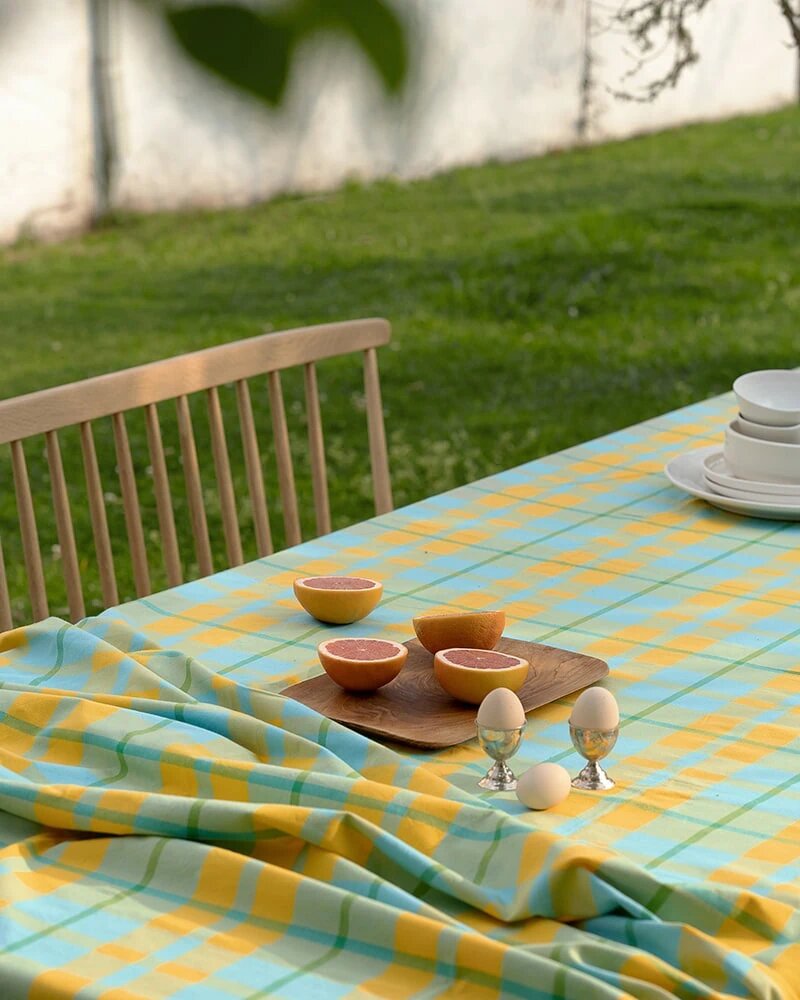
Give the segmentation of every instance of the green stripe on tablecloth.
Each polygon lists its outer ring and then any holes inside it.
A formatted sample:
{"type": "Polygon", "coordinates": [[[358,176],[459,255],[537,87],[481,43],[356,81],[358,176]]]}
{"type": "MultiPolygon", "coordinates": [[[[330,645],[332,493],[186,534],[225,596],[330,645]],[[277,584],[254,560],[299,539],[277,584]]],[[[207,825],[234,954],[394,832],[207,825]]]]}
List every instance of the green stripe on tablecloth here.
{"type": "Polygon", "coordinates": [[[341,903],[336,938],[334,942],[324,954],[287,974],[273,981],[262,989],[248,995],[247,1000],[256,1000],[269,995],[290,983],[302,978],[309,973],[315,971],[323,965],[340,954],[347,940],[349,928],[349,917],[353,904],[357,898],[354,894],[348,893],[341,903]]]}
{"type": "Polygon", "coordinates": [[[150,850],[144,876],[140,881],[131,887],[122,891],[95,904],[84,908],[68,917],[53,922],[44,930],[38,931],[25,937],[9,943],[0,948],[0,954],[4,954],[17,951],[35,942],[51,935],[56,931],[83,920],[87,917],[108,908],[129,897],[147,888],[155,875],[159,859],[168,841],[164,839],[159,839],[150,850]]]}
{"type": "Polygon", "coordinates": [[[501,828],[497,827],[492,842],[484,853],[482,857],[475,876],[475,883],[480,885],[485,877],[490,863],[496,852],[502,839],[501,828]]]}
{"type": "MultiPolygon", "coordinates": [[[[595,612],[591,613],[563,626],[559,626],[539,638],[540,642],[568,631],[572,628],[593,620],[619,608],[628,605],[633,601],[650,594],[663,587],[671,585],[673,581],[713,565],[732,555],[737,554],[759,543],[760,539],[756,538],[746,540],[724,553],[718,554],[692,567],[679,571],[666,579],[655,583],[633,594],[614,602],[595,612]]],[[[769,537],[787,528],[787,524],[782,524],[766,533],[764,537],[769,537]]]]}
{"type": "Polygon", "coordinates": [[[679,853],[686,847],[696,844],[712,832],[726,827],[729,820],[733,820],[747,813],[755,807],[767,801],[796,784],[800,784],[800,773],[791,776],[775,786],[734,809],[720,820],[707,822],[705,828],[699,830],[645,864],[646,869],[654,869],[679,853]]]}
{"type": "Polygon", "coordinates": [[[771,651],[781,645],[800,635],[800,627],[790,633],[772,641],[766,645],[722,667],[718,670],[690,684],[686,685],[677,691],[642,710],[627,716],[620,724],[621,728],[634,722],[645,719],[660,708],[680,699],[684,695],[705,686],[710,680],[716,679],[744,665],[750,666],[750,660],[771,651]]]}
{"type": "MultiPolygon", "coordinates": [[[[610,577],[637,580],[646,583],[656,583],[663,582],[658,578],[644,576],[639,573],[574,562],[553,556],[540,556],[520,550],[505,550],[486,545],[480,542],[459,541],[459,547],[477,550],[526,561],[526,565],[547,564],[582,571],[592,568],[597,572],[605,574],[610,577]]],[[[692,593],[715,593],[735,599],[739,598],[744,599],[743,595],[717,590],[713,587],[701,587],[673,580],[672,585],[692,593]]],[[[749,595],[746,599],[753,600],[783,608],[795,608],[795,604],[788,601],[780,601],[770,597],[749,595]]],[[[426,539],[439,536],[431,536],[423,532],[416,532],[402,525],[398,525],[392,529],[409,535],[416,538],[426,539]]],[[[395,596],[403,596],[404,592],[384,587],[385,593],[395,596]]],[[[506,615],[510,621],[536,621],[529,618],[516,618],[512,615],[506,615]]],[[[415,599],[432,604],[436,602],[415,595],[415,599]]],[[[539,541],[526,543],[526,546],[535,547],[539,541]]],[[[736,549],[729,549],[726,554],[734,553],[736,549]]],[[[761,538],[757,544],[767,544],[761,538]]],[[[785,547],[773,546],[783,551],[785,547]]],[[[284,571],[292,571],[287,567],[284,571]]]]}
{"type": "MultiPolygon", "coordinates": [[[[170,840],[166,838],[156,838],[156,842],[150,853],[145,875],[141,881],[127,887],[102,903],[73,915],[5,948],[0,948],[0,954],[17,949],[34,940],[45,937],[58,929],[83,919],[87,915],[109,906],[146,888],[157,897],[182,905],[187,902],[193,907],[224,919],[234,919],[239,923],[256,925],[268,931],[287,934],[302,939],[311,937],[314,932],[292,923],[261,916],[251,911],[243,910],[232,903],[216,904],[189,894],[181,895],[151,885],[159,857],[170,840]]],[[[401,965],[435,975],[440,973],[440,960],[399,953],[384,946],[381,961],[401,965]]],[[[100,878],[100,873],[91,872],[56,857],[47,857],[33,845],[28,845],[30,857],[47,866],[59,868],[73,874],[100,878]]],[[[479,971],[455,967],[460,978],[487,988],[499,988],[500,980],[496,977],[479,971]]],[[[510,983],[514,995],[524,997],[524,984],[510,983]]],[[[340,918],[335,947],[338,952],[342,947],[342,923],[340,918]]],[[[120,879],[103,874],[103,880],[112,884],[122,884],[120,879]]],[[[348,911],[357,897],[351,893],[346,893],[349,900],[348,911]]],[[[260,991],[253,996],[267,995],[260,991]]]]}
{"type": "MultiPolygon", "coordinates": [[[[166,727],[171,723],[171,719],[161,719],[151,726],[141,730],[127,732],[117,743],[115,749],[119,764],[119,770],[117,774],[104,778],[92,783],[91,787],[96,787],[113,783],[124,778],[128,773],[129,768],[124,755],[125,750],[129,742],[133,739],[143,735],[157,731],[166,727]]],[[[52,730],[53,736],[57,734],[62,738],[75,741],[72,731],[59,729],[52,730]]],[[[77,742],[86,742],[82,737],[86,734],[80,733],[77,742]]]]}
{"type": "Polygon", "coordinates": [[[54,663],[51,669],[41,676],[31,680],[29,683],[32,686],[38,686],[48,680],[58,672],[63,665],[64,649],[64,641],[66,633],[71,627],[68,623],[61,626],[56,633],[56,655],[54,663]]]}

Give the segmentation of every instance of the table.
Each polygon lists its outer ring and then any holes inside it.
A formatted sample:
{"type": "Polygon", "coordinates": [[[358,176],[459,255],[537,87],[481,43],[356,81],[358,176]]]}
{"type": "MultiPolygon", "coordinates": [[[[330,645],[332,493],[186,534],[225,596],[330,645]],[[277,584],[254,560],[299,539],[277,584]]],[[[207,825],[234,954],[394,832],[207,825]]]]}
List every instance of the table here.
{"type": "MultiPolygon", "coordinates": [[[[798,673],[800,526],[731,516],[680,494],[661,474],[668,457],[718,440],[733,407],[728,396],[703,402],[195,583],[108,611],[78,628],[51,621],[0,639],[0,844],[0,981],[9,997],[152,998],[421,996],[530,997],[800,996],[800,677],[798,673]],[[275,694],[319,670],[314,648],[329,631],[299,610],[290,589],[296,575],[358,572],[384,580],[385,600],[367,620],[336,633],[409,638],[411,616],[432,607],[507,609],[507,633],[607,658],[623,718],[620,739],[608,766],[618,786],[604,795],[577,792],[548,813],[527,813],[513,795],[493,796],[475,788],[486,763],[474,743],[431,754],[379,746],[275,694]]],[[[545,759],[581,766],[567,739],[571,697],[534,713],[515,770],[545,759]]]]}

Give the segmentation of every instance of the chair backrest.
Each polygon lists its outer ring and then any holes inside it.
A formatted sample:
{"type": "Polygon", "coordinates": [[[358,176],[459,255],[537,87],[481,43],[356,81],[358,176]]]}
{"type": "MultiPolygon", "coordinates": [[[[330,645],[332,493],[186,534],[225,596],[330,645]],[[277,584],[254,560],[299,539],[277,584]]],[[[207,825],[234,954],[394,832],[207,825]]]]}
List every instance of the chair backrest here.
{"type": "MultiPolygon", "coordinates": [[[[86,500],[91,523],[103,604],[107,607],[120,603],[106,505],[109,494],[104,493],[92,422],[107,417],[111,421],[119,487],[136,595],[141,598],[152,592],[148,550],[149,535],[144,533],[126,412],[143,409],[153,491],[166,581],[169,587],[184,583],[167,461],[157,404],[169,400],[175,401],[180,457],[199,576],[214,572],[204,493],[189,401],[192,393],[205,393],[210,443],[228,567],[243,563],[238,510],[219,389],[233,384],[257,555],[273,553],[262,463],[248,380],[266,374],[273,436],[274,455],[287,546],[302,541],[295,480],[280,371],[299,365],[303,368],[309,457],[317,535],[331,530],[326,463],[315,362],[343,354],[363,351],[365,401],[375,511],[380,514],[393,509],[376,352],[376,348],[390,341],[390,326],[384,319],[364,319],[271,333],[0,401],[0,445],[9,444],[22,553],[33,620],[49,615],[48,593],[24,441],[43,434],[60,559],[70,617],[76,621],[86,614],[79,556],[58,431],[79,427],[86,500]]],[[[12,627],[12,609],[7,572],[0,543],[0,630],[12,627]]]]}

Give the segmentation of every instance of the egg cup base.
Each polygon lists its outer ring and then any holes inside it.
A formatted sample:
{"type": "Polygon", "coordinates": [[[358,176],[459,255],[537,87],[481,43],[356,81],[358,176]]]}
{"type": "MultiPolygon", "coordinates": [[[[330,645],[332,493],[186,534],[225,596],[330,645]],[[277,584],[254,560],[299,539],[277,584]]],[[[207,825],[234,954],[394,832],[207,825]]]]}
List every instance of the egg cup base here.
{"type": "Polygon", "coordinates": [[[517,787],[517,779],[510,767],[503,761],[496,761],[492,766],[484,777],[478,782],[478,786],[484,789],[495,791],[514,791],[517,787]]]}
{"type": "Polygon", "coordinates": [[[589,761],[576,777],[571,781],[572,787],[584,790],[597,791],[604,791],[615,787],[615,782],[597,761],[589,761]]]}

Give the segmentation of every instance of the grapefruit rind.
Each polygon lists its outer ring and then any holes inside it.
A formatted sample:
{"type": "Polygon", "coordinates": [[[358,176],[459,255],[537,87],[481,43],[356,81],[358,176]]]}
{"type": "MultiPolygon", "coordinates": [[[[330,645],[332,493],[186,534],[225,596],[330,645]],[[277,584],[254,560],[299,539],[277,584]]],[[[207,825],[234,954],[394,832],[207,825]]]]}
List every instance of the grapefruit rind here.
{"type": "MultiPolygon", "coordinates": [[[[319,644],[317,652],[321,664],[328,675],[336,684],[348,691],[363,692],[375,691],[394,680],[403,668],[408,655],[407,647],[392,640],[379,640],[394,646],[396,651],[392,655],[374,659],[355,659],[337,655],[326,648],[344,640],[338,639],[328,639],[319,644]]],[[[375,641],[373,636],[365,639],[352,638],[354,642],[368,642],[375,641]]]]}
{"type": "Polygon", "coordinates": [[[438,651],[434,657],[434,675],[444,690],[456,699],[473,704],[480,704],[489,693],[498,688],[507,688],[515,692],[523,686],[529,674],[529,662],[520,657],[508,656],[509,661],[515,661],[504,668],[481,668],[462,666],[448,661],[447,654],[465,647],[455,647],[438,651]]]}
{"type": "Polygon", "coordinates": [[[421,616],[413,618],[413,626],[419,642],[430,652],[435,653],[450,648],[493,649],[501,638],[505,624],[505,611],[481,611],[479,612],[449,612],[421,616]]]}
{"type": "MultiPolygon", "coordinates": [[[[370,579],[374,586],[369,589],[358,589],[350,590],[342,588],[328,589],[306,586],[306,580],[317,580],[319,576],[296,579],[293,586],[296,598],[302,607],[313,617],[322,622],[329,624],[349,624],[360,620],[370,614],[378,604],[384,591],[381,582],[364,577],[354,577],[360,580],[370,579]]],[[[339,580],[349,579],[340,576],[339,580]]]]}

